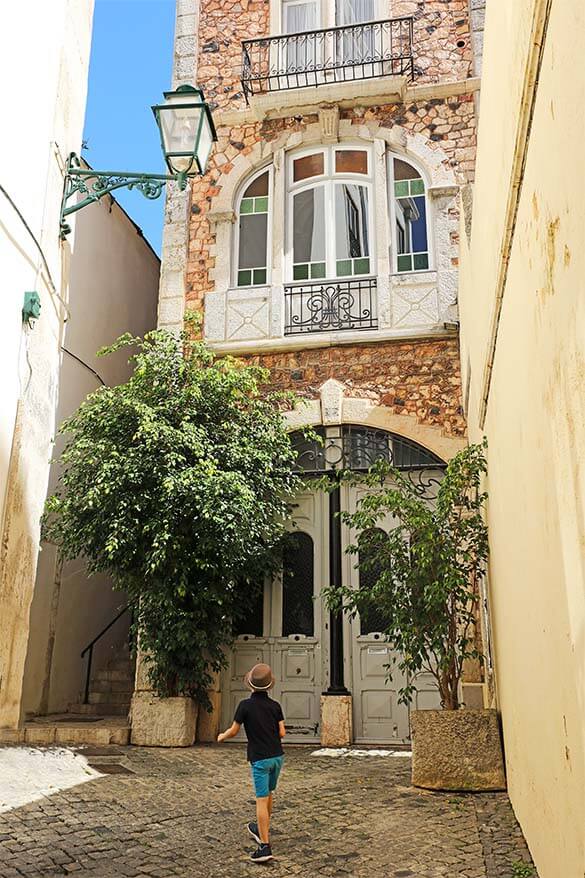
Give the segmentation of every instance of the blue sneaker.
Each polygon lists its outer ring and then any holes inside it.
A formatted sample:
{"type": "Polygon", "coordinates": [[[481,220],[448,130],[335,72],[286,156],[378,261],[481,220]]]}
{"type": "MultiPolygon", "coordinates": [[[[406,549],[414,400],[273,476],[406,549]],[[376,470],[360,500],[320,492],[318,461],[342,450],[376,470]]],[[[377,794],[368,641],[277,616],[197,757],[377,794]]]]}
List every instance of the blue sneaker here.
{"type": "Polygon", "coordinates": [[[256,841],[258,845],[262,845],[262,841],[259,834],[258,826],[256,822],[248,822],[246,825],[247,830],[252,837],[256,841]]]}
{"type": "Polygon", "coordinates": [[[273,859],[270,845],[262,843],[254,853],[250,857],[251,861],[258,863],[264,863],[268,861],[273,859]]]}

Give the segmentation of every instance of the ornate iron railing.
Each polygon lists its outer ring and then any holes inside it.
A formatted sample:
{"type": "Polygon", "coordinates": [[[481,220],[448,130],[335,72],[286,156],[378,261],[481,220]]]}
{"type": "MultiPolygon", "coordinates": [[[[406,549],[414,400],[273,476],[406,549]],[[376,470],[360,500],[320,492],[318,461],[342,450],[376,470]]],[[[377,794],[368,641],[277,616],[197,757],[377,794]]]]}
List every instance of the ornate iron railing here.
{"type": "Polygon", "coordinates": [[[255,94],[342,82],[369,79],[393,75],[404,75],[413,80],[415,73],[413,50],[413,17],[403,17],[385,20],[243,41],[242,86],[246,101],[255,94]]]}
{"type": "Polygon", "coordinates": [[[377,307],[377,278],[354,277],[347,280],[324,281],[285,285],[284,289],[285,309],[285,321],[284,334],[289,335],[333,331],[356,330],[373,330],[378,328],[377,307]]]}

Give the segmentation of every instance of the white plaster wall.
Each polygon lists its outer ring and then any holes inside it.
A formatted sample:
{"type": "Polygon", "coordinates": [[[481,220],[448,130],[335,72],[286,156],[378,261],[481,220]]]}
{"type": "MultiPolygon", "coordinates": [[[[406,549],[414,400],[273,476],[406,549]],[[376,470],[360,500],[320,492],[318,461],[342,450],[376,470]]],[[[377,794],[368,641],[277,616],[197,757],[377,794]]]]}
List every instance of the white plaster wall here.
{"type": "MultiPolygon", "coordinates": [[[[72,256],[69,300],[70,316],[65,334],[64,347],[97,372],[107,385],[125,382],[131,373],[128,349],[99,359],[95,353],[125,332],[141,335],[155,327],[160,261],[134,224],[116,202],[109,197],[86,208],[77,217],[75,242],[72,256]]],[[[25,675],[24,712],[59,712],[78,701],[83,686],[85,664],[80,658],[81,651],[114,617],[125,601],[124,594],[112,590],[111,580],[105,575],[88,577],[86,566],[81,560],[65,564],[61,574],[57,569],[54,547],[45,544],[42,548],[30,618],[30,636],[25,675]]],[[[99,380],[70,355],[64,355],[60,374],[57,423],[72,414],[87,395],[99,386],[99,380]]],[[[126,616],[117,623],[95,649],[93,667],[95,671],[104,664],[114,646],[123,642],[127,634],[130,619],[126,616]]],[[[59,469],[52,465],[48,491],[54,490],[59,469]]],[[[56,442],[56,453],[64,446],[65,437],[59,436],[56,442]]]]}
{"type": "Polygon", "coordinates": [[[18,216],[0,191],[0,369],[0,526],[2,533],[0,567],[0,726],[18,723],[30,603],[33,588],[39,533],[39,520],[46,491],[57,394],[57,383],[65,310],[58,296],[67,297],[68,251],[59,242],[59,216],[63,181],[61,164],[68,152],[80,149],[85,104],[93,6],[93,0],[36,0],[27,4],[11,2],[0,5],[0,90],[4,133],[0,139],[0,183],[19,207],[45,253],[49,271],[42,267],[40,255],[18,216]],[[25,291],[36,290],[41,296],[42,313],[33,330],[23,329],[20,314],[25,291]]]}

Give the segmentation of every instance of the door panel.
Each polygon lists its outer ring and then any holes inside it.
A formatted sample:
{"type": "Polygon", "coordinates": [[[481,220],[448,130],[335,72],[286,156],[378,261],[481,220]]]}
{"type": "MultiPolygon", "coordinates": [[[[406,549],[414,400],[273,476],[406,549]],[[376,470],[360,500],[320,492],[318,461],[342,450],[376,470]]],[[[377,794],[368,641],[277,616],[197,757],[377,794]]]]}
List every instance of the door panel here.
{"type": "MultiPolygon", "coordinates": [[[[244,674],[257,662],[267,662],[272,668],[277,681],[271,695],[282,704],[287,728],[287,740],[292,742],[315,741],[319,734],[319,706],[324,677],[321,644],[323,637],[323,615],[320,596],[321,586],[328,581],[327,557],[324,548],[328,543],[327,510],[328,497],[321,492],[306,492],[297,498],[290,530],[298,535],[299,553],[293,548],[285,573],[265,585],[264,614],[264,637],[245,635],[237,639],[230,660],[230,668],[224,675],[223,721],[227,727],[231,722],[238,702],[250,694],[243,681],[244,674]]],[[[237,738],[246,738],[242,730],[237,738]]]]}
{"type": "MultiPolygon", "coordinates": [[[[378,614],[370,614],[369,631],[362,632],[359,617],[349,622],[352,663],[352,684],[354,711],[354,733],[357,742],[398,744],[409,742],[409,707],[398,703],[398,691],[407,684],[407,678],[398,668],[396,663],[398,656],[384,641],[383,632],[374,630],[376,626],[383,628],[385,624],[378,614]],[[387,678],[389,664],[392,666],[392,681],[387,678]]],[[[416,684],[419,690],[412,707],[433,708],[440,706],[438,694],[430,674],[425,674],[417,678],[416,684]]],[[[366,493],[365,489],[358,486],[345,488],[344,505],[351,512],[355,512],[359,498],[366,493]]],[[[357,568],[357,556],[349,556],[345,571],[346,580],[355,588],[359,588],[360,572],[357,568]]],[[[355,542],[355,538],[345,526],[342,534],[346,545],[350,542],[355,542]]],[[[379,523],[380,527],[387,531],[394,525],[392,519],[388,517],[379,523]]]]}

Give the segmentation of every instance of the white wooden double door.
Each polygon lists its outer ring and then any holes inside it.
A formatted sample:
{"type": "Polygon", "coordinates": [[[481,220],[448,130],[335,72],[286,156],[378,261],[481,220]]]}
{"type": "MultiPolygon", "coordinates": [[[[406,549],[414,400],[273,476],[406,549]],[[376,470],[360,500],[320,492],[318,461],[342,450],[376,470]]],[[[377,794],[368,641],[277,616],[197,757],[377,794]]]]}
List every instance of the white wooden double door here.
{"type": "MultiPolygon", "coordinates": [[[[320,697],[329,684],[329,614],[321,595],[322,588],[329,584],[329,495],[324,492],[307,492],[298,497],[291,526],[293,537],[285,559],[283,574],[265,585],[263,598],[240,629],[223,680],[223,723],[229,725],[239,701],[249,694],[244,682],[245,673],[258,661],[271,664],[277,682],[271,694],[282,704],[290,742],[317,741],[320,733],[320,697]]],[[[384,621],[375,613],[366,619],[344,620],[344,683],[353,696],[353,724],[355,741],[359,743],[401,744],[409,741],[409,709],[398,703],[398,691],[406,682],[395,666],[392,681],[388,680],[388,667],[395,659],[380,630],[384,621]]],[[[418,692],[413,707],[434,707],[439,705],[432,681],[418,678],[418,692]]],[[[358,557],[344,553],[342,567],[344,582],[359,589],[361,576],[368,575],[357,568],[358,557]]],[[[361,488],[342,486],[341,508],[354,512],[361,493],[361,488]]],[[[347,527],[341,524],[343,548],[356,540],[347,527]]],[[[380,523],[386,529],[392,526],[391,520],[380,523]]]]}

